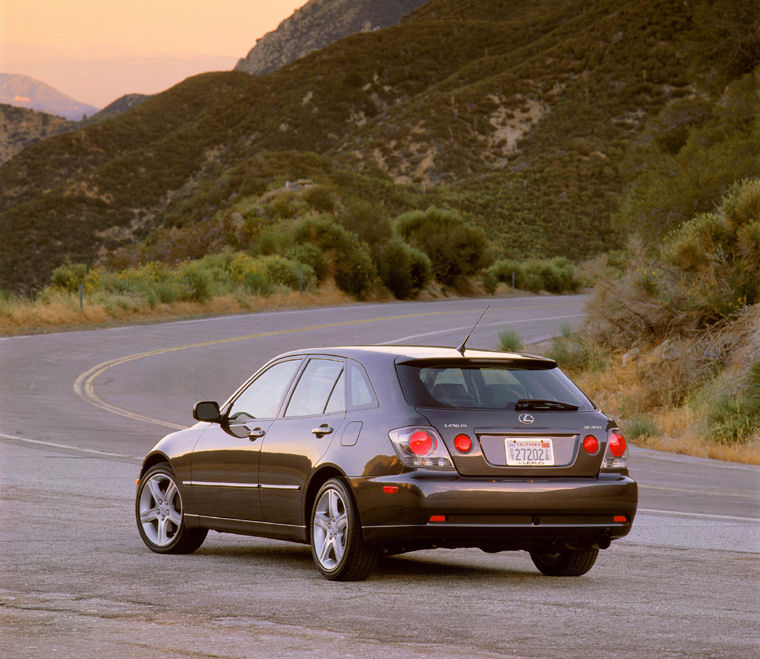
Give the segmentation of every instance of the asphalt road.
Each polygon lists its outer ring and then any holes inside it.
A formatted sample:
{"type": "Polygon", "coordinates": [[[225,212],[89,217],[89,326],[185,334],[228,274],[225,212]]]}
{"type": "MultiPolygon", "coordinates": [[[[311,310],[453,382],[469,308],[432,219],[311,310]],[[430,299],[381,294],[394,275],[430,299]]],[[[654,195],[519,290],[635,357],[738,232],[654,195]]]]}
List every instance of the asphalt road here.
{"type": "MultiPolygon", "coordinates": [[[[525,552],[486,554],[476,550],[435,550],[387,558],[366,582],[342,584],[324,581],[315,569],[307,546],[213,533],[199,551],[187,557],[151,554],[140,542],[133,518],[134,485],[140,459],[162,434],[189,423],[194,400],[226,397],[252,370],[273,355],[293,347],[392,342],[458,345],[485,305],[481,299],[442,302],[370,305],[261,314],[95,331],[0,339],[0,654],[4,657],[156,656],[539,657],[620,656],[755,657],[760,655],[760,469],[633,448],[630,469],[640,484],[640,508],[631,535],[602,552],[593,570],[582,578],[541,577],[525,552]]],[[[499,330],[511,326],[527,341],[549,336],[583,319],[583,296],[491,299],[491,308],[467,345],[494,348],[499,330]]]]}

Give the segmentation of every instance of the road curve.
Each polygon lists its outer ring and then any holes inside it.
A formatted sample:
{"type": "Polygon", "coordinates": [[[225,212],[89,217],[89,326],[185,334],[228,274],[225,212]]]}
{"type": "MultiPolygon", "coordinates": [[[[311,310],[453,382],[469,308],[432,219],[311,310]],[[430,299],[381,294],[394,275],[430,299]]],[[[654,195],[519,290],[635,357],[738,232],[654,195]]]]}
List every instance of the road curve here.
{"type": "Polygon", "coordinates": [[[255,368],[271,356],[294,347],[371,343],[459,344],[487,303],[491,306],[467,345],[495,348],[499,330],[511,327],[527,342],[555,335],[563,326],[582,322],[585,296],[540,297],[367,305],[254,314],[93,331],[0,339],[0,613],[0,652],[5,656],[79,655],[96,651],[111,656],[663,656],[757,656],[760,651],[755,630],[759,629],[760,471],[755,467],[663,454],[633,447],[631,469],[641,486],[640,512],[630,536],[603,553],[591,573],[579,579],[549,579],[539,576],[524,553],[488,555],[475,550],[436,550],[387,559],[374,577],[357,585],[324,582],[311,564],[308,548],[271,541],[213,534],[197,554],[181,557],[154,556],[140,544],[132,517],[132,500],[139,459],[162,434],[188,424],[194,400],[225,397],[255,368]]]}

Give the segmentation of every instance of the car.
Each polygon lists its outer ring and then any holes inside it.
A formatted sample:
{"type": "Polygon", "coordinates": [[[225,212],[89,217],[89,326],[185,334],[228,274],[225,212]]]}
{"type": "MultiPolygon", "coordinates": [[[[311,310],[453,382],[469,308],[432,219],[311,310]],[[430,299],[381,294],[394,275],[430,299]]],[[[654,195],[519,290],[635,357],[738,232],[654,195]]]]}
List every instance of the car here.
{"type": "Polygon", "coordinates": [[[488,552],[525,550],[541,573],[552,576],[580,576],[592,568],[599,551],[630,532],[637,506],[637,484],[628,474],[626,441],[615,421],[601,412],[551,358],[464,348],[423,346],[353,346],[295,350],[275,357],[262,366],[222,405],[210,400],[196,403],[193,414],[197,424],[162,438],[144,459],[137,484],[135,510],[139,535],[150,550],[160,553],[189,553],[199,548],[210,530],[310,544],[314,563],[324,577],[331,580],[360,580],[370,575],[380,556],[422,549],[476,547],[488,552]]]}

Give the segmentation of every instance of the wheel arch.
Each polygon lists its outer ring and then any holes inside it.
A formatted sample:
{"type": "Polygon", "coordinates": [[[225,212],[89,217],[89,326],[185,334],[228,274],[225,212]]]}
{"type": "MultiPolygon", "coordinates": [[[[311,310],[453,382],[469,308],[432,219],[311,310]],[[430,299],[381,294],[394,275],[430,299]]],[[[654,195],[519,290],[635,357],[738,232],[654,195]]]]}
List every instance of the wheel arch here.
{"type": "Polygon", "coordinates": [[[346,484],[350,493],[352,489],[349,478],[339,468],[331,464],[321,466],[311,477],[305,491],[303,507],[304,524],[306,529],[306,543],[311,542],[310,531],[310,520],[311,512],[317,493],[323,484],[332,478],[338,478],[346,484]]]}
{"type": "Polygon", "coordinates": [[[155,452],[148,455],[143,462],[140,472],[139,477],[142,478],[145,473],[150,469],[156,465],[163,462],[168,463],[171,467],[171,462],[169,458],[164,454],[159,452],[155,452]]]}

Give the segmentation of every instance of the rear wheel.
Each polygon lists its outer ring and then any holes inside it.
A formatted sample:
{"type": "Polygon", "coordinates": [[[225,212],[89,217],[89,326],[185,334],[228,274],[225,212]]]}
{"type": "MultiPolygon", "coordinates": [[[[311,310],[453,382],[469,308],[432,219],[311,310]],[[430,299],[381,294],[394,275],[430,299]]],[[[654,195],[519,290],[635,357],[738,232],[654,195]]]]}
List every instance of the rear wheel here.
{"type": "Polygon", "coordinates": [[[153,551],[159,553],[190,553],[196,550],[206,538],[207,530],[198,528],[187,528],[185,521],[181,496],[173,471],[168,463],[159,463],[148,470],[139,481],[135,507],[138,529],[145,544],[153,551]]]}
{"type": "Polygon", "coordinates": [[[589,571],[595,562],[599,551],[598,547],[591,547],[583,550],[577,550],[562,548],[554,552],[539,551],[535,550],[530,551],[530,555],[535,565],[545,576],[580,576],[589,571]]]}
{"type": "Polygon", "coordinates": [[[315,564],[325,578],[332,580],[352,581],[365,579],[377,563],[378,549],[365,543],[362,537],[360,522],[352,496],[343,482],[337,479],[329,479],[318,491],[312,511],[310,529],[312,553],[315,564]]]}

